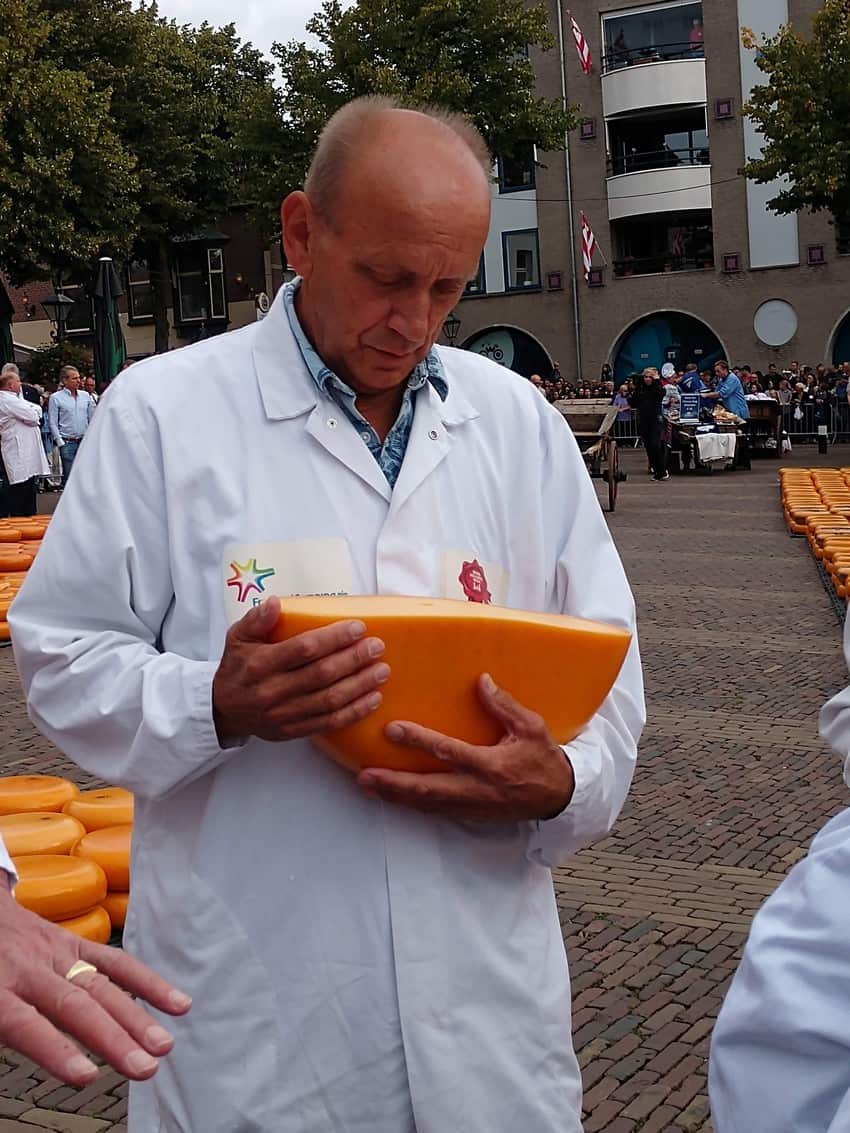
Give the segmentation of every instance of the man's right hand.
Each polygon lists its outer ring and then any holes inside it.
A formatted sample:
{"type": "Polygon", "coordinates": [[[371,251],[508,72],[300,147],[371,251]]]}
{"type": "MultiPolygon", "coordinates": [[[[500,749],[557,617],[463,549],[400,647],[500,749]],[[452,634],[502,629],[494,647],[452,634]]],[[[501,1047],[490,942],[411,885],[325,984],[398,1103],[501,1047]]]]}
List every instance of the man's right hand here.
{"type": "Polygon", "coordinates": [[[366,637],[363,622],[344,621],[304,633],[278,644],[269,641],[280,616],[280,601],[273,596],[249,612],[229,629],[222,658],[213,682],[213,704],[215,724],[220,744],[253,736],[276,742],[311,736],[348,726],[369,715],[382,703],[379,689],[389,677],[389,667],[379,661],[385,646],[379,639],[366,637]]]}

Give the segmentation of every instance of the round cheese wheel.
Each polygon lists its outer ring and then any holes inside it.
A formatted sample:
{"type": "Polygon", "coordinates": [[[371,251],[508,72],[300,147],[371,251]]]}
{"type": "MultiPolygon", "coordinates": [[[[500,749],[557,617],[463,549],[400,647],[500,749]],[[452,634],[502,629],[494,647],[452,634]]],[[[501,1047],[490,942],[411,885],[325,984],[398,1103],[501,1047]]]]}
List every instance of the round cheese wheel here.
{"type": "Polygon", "coordinates": [[[3,620],[0,623],[0,641],[7,641],[11,640],[11,633],[9,625],[7,621],[3,620]]]}
{"type": "Polygon", "coordinates": [[[30,551],[20,551],[20,544],[0,544],[0,571],[26,571],[31,565],[34,557],[30,551]]]}
{"type": "Polygon", "coordinates": [[[130,848],[132,832],[132,826],[124,825],[95,830],[85,835],[72,850],[73,856],[95,862],[105,873],[111,890],[128,891],[130,886],[130,848]]]}
{"type": "Polygon", "coordinates": [[[13,857],[28,856],[34,854],[68,854],[86,832],[82,824],[68,814],[49,812],[33,812],[21,814],[0,816],[0,834],[8,852],[13,857]]]}
{"type": "Polygon", "coordinates": [[[383,639],[391,675],[381,690],[381,707],[359,722],[321,737],[318,745],[349,768],[381,767],[418,772],[446,772],[446,763],[433,756],[388,740],[383,731],[391,721],[408,720],[476,745],[493,745],[503,737],[503,727],[484,709],[477,691],[478,679],[485,672],[526,707],[542,715],[555,741],[564,744],[578,735],[602,704],[619,672],[629,646],[630,634],[622,628],[572,617],[491,606],[486,571],[474,560],[459,565],[458,588],[469,601],[395,596],[299,597],[283,599],[280,619],[272,638],[279,641],[341,620],[362,619],[369,634],[383,639]]]}
{"type": "Polygon", "coordinates": [[[112,932],[112,926],[110,917],[106,909],[102,906],[98,906],[74,918],[56,922],[64,929],[84,939],[97,943],[105,944],[109,942],[112,932]]]}
{"type": "Polygon", "coordinates": [[[20,775],[0,778],[0,815],[4,815],[42,811],[61,811],[65,804],[80,793],[78,789],[70,780],[58,777],[39,775],[20,775]]]}
{"type": "Polygon", "coordinates": [[[70,856],[50,855],[31,855],[13,860],[19,878],[13,894],[20,905],[49,920],[58,921],[79,916],[102,902],[106,895],[108,887],[105,873],[95,862],[70,856]]]}
{"type": "Polygon", "coordinates": [[[22,524],[20,528],[21,534],[21,542],[27,542],[36,541],[40,542],[43,538],[44,530],[43,526],[25,525],[22,524]]]}
{"type": "Polygon", "coordinates": [[[12,527],[0,527],[0,543],[16,543],[21,541],[22,534],[20,528],[12,527]]]}
{"type": "Polygon", "coordinates": [[[114,928],[123,929],[126,920],[126,916],[129,898],[129,893],[111,891],[107,895],[102,904],[109,915],[112,924],[114,928]]]}
{"type": "Polygon", "coordinates": [[[84,791],[65,805],[64,811],[81,822],[88,832],[107,827],[131,824],[133,820],[133,794],[122,788],[110,787],[94,790],[84,791]]]}

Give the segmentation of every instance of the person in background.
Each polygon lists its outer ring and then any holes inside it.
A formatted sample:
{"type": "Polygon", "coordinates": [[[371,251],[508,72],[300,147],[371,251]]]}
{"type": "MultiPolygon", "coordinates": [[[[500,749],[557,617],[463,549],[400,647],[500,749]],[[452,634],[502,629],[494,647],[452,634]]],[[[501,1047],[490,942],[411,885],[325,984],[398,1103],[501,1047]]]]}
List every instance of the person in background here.
{"type": "Polygon", "coordinates": [[[83,386],[85,391],[89,396],[96,407],[99,400],[99,395],[96,390],[96,384],[94,376],[88,376],[84,379],[83,386]]]}
{"type": "Polygon", "coordinates": [[[684,371],[678,384],[680,393],[700,393],[701,389],[701,382],[696,363],[691,361],[687,363],[684,371]]]}
{"type": "Polygon", "coordinates": [[[26,400],[22,396],[22,383],[16,366],[7,363],[0,372],[0,444],[6,476],[8,509],[11,516],[33,516],[37,509],[36,478],[47,475],[49,468],[41,439],[40,427],[42,415],[41,407],[26,400]]]}
{"type": "Polygon", "coordinates": [[[725,360],[719,360],[714,364],[715,389],[705,392],[702,396],[708,401],[719,402],[728,412],[733,413],[746,422],[749,418],[749,412],[744,391],[740,379],[730,372],[728,365],[725,360]]]}
{"type": "Polygon", "coordinates": [[[645,448],[655,482],[667,480],[669,476],[666,466],[666,450],[662,442],[663,421],[661,407],[664,394],[658,370],[653,367],[648,367],[643,372],[629,401],[631,407],[636,411],[638,431],[645,448]]]}
{"type": "Polygon", "coordinates": [[[81,380],[79,371],[74,366],[64,366],[60,372],[61,388],[50,397],[48,409],[51,433],[55,445],[59,448],[62,466],[62,488],[66,486],[77,452],[91,420],[95,406],[88,393],[80,389],[81,380]]]}

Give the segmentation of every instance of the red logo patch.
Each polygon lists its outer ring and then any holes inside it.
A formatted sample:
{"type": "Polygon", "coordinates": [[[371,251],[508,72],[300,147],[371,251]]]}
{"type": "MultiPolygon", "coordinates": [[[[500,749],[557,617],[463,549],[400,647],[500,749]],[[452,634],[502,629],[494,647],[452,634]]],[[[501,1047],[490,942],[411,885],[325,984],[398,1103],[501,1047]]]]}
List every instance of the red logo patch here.
{"type": "Polygon", "coordinates": [[[485,572],[477,560],[473,558],[471,562],[464,562],[458,579],[463,589],[468,601],[484,604],[491,604],[491,594],[488,588],[485,572]]]}

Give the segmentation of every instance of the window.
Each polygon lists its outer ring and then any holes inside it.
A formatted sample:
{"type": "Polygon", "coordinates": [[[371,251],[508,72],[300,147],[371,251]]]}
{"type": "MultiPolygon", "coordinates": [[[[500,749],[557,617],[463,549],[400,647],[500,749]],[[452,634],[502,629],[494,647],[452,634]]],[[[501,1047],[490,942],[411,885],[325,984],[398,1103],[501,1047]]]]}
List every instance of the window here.
{"type": "Polygon", "coordinates": [[[616,257],[613,267],[615,276],[620,277],[690,270],[714,270],[713,234],[710,210],[695,210],[690,212],[664,214],[653,217],[644,217],[612,222],[612,234],[616,257]]]}
{"type": "Polygon", "coordinates": [[[508,193],[531,189],[535,188],[535,161],[534,148],[531,144],[518,148],[513,155],[502,156],[498,157],[498,177],[500,193],[508,193]]]}
{"type": "Polygon", "coordinates": [[[505,276],[505,287],[508,292],[540,287],[540,275],[538,233],[537,228],[512,232],[502,233],[505,276]]]}
{"type": "Polygon", "coordinates": [[[154,293],[150,278],[150,269],[146,260],[134,260],[129,263],[127,269],[128,293],[128,313],[131,322],[153,321],[154,313],[154,293]]]}
{"type": "Polygon", "coordinates": [[[634,65],[678,59],[699,58],[704,57],[702,3],[672,3],[607,15],[603,19],[603,39],[604,43],[603,70],[608,71],[634,65]]]}
{"type": "Polygon", "coordinates": [[[65,296],[74,301],[74,306],[69,308],[66,316],[65,329],[67,334],[92,334],[94,330],[94,321],[92,300],[82,285],[65,285],[62,289],[65,296]]]}
{"type": "Polygon", "coordinates": [[[196,323],[211,320],[226,321],[228,317],[223,248],[211,247],[198,243],[180,246],[176,254],[177,308],[177,321],[181,323],[196,323]]]}
{"type": "Polygon", "coordinates": [[[610,148],[609,175],[615,175],[696,164],[708,164],[710,160],[705,108],[684,111],[670,111],[658,116],[650,116],[622,122],[612,121],[609,127],[609,144],[610,148]]]}
{"type": "Polygon", "coordinates": [[[474,278],[469,280],[464,291],[464,297],[469,297],[486,293],[486,283],[484,257],[483,252],[479,261],[477,274],[474,278]]]}

